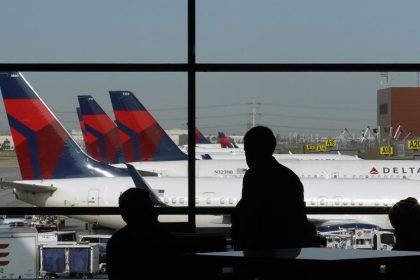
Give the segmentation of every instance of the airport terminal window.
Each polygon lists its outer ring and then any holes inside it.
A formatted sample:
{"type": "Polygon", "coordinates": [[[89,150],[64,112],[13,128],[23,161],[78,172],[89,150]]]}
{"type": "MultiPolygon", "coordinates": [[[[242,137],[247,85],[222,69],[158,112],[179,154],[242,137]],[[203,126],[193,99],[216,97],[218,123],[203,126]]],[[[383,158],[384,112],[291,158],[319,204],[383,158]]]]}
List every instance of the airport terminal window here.
{"type": "MultiPolygon", "coordinates": [[[[414,64],[407,65],[379,64],[388,60],[397,61],[417,61],[417,57],[377,58],[377,41],[373,52],[358,52],[354,55],[338,47],[332,52],[320,45],[332,43],[330,37],[315,41],[312,36],[325,35],[324,32],[298,36],[314,43],[313,52],[308,52],[306,47],[293,55],[292,50],[309,44],[284,38],[298,39],[293,31],[288,31],[290,24],[277,24],[280,36],[273,36],[271,20],[279,18],[275,11],[282,7],[276,5],[271,9],[265,4],[257,4],[264,8],[243,14],[241,9],[251,4],[220,1],[199,1],[197,8],[197,44],[185,32],[187,14],[185,5],[196,2],[190,0],[181,2],[179,10],[183,10],[180,18],[166,22],[171,34],[168,39],[175,41],[175,46],[160,37],[150,45],[134,48],[137,54],[133,56],[128,52],[115,52],[116,56],[103,54],[98,47],[92,60],[107,63],[106,57],[112,57],[118,63],[105,65],[89,63],[78,65],[66,64],[66,59],[60,60],[64,54],[60,48],[49,58],[44,57],[46,62],[63,60],[64,64],[50,65],[34,64],[0,65],[3,70],[27,70],[32,79],[39,78],[34,86],[44,92],[48,80],[62,86],[64,70],[71,76],[63,90],[73,90],[72,84],[88,76],[85,81],[89,80],[108,85],[114,76],[119,76],[120,86],[125,87],[130,76],[130,83],[138,82],[138,92],[148,93],[150,80],[155,81],[159,90],[164,91],[161,86],[167,85],[169,89],[163,98],[168,106],[160,112],[174,108],[185,113],[181,119],[169,116],[170,128],[175,123],[192,132],[196,127],[202,129],[211,141],[221,128],[240,148],[242,134],[250,127],[261,124],[271,127],[278,135],[280,153],[303,151],[312,140],[319,150],[311,151],[312,155],[327,154],[323,152],[325,138],[340,139],[334,148],[325,148],[332,154],[341,149],[366,150],[377,148],[372,144],[376,136],[364,128],[376,126],[376,89],[392,86],[391,82],[409,84],[413,79],[413,72],[420,70],[420,65],[414,64]],[[262,17],[265,28],[260,32],[255,32],[256,17],[248,15],[263,14],[267,12],[266,16],[262,17]],[[149,58],[146,50],[157,49],[156,56],[149,58]],[[347,62],[362,61],[373,64],[347,64],[347,62]],[[169,47],[174,47],[176,54],[171,57],[169,47]],[[271,44],[269,38],[283,38],[271,44]],[[250,28],[238,29],[244,24],[251,24],[250,28]],[[176,78],[161,79],[169,73],[176,78]],[[212,22],[211,26],[206,26],[202,20],[212,22]],[[174,92],[182,92],[183,97],[175,96],[174,92]],[[364,138],[357,137],[362,129],[364,138]],[[237,64],[238,60],[250,64],[237,64]],[[197,55],[190,50],[196,47],[197,55]],[[188,40],[189,52],[185,52],[188,40]],[[354,98],[358,94],[363,94],[361,98],[354,98]],[[85,75],[80,71],[93,72],[85,75]],[[49,73],[34,73],[42,70],[49,73]],[[42,74],[49,77],[42,80],[42,74]],[[251,20],[238,24],[244,19],[251,20]],[[232,41],[236,36],[238,43],[232,41]],[[181,21],[181,27],[175,24],[181,21]],[[383,71],[390,71],[386,76],[383,71]],[[175,106],[178,101],[182,106],[175,106]]],[[[237,202],[239,197],[195,199],[195,204],[211,206],[223,203],[232,208],[237,202]]],[[[193,203],[193,207],[183,209],[184,213],[195,214],[194,198],[164,197],[164,203],[181,205],[189,201],[193,203]]],[[[58,209],[69,214],[79,214],[83,210],[87,214],[108,214],[109,210],[75,209],[69,210],[58,209]]],[[[1,61],[12,62],[40,61],[38,55],[35,59],[18,57],[16,53],[1,61]]],[[[319,200],[311,200],[310,205],[328,206],[329,202],[326,197],[319,200]]],[[[243,175],[227,169],[219,169],[217,175],[243,175]]],[[[194,172],[189,172],[189,186],[195,187],[197,179],[194,172]]],[[[388,104],[380,104],[379,114],[388,114],[388,104]]],[[[73,51],[86,59],[90,53],[77,48],[73,51]]],[[[310,26],[323,31],[324,22],[316,22],[310,26]]],[[[116,42],[127,47],[130,41],[120,37],[116,42]]],[[[104,46],[110,47],[113,54],[116,44],[106,40],[104,46]]],[[[189,133],[187,139],[180,137],[185,142],[192,144],[193,133],[189,133]]],[[[67,97],[55,102],[59,105],[69,103],[67,97]]],[[[306,178],[319,178],[325,175],[313,174],[306,178]]],[[[157,100],[157,95],[151,92],[148,98],[157,100]]],[[[349,16],[345,22],[355,23],[354,18],[349,16]]],[[[160,34],[161,27],[156,27],[153,34],[160,34]]],[[[303,18],[309,23],[314,20],[312,16],[303,18]]],[[[341,39],[346,33],[337,28],[341,39]]],[[[220,210],[213,208],[211,214],[218,214],[220,210]]],[[[369,38],[369,32],[365,32],[361,38],[369,38]]],[[[17,45],[9,42],[5,45],[10,48],[17,45]]],[[[372,15],[367,13],[362,15],[365,20],[372,15]]],[[[120,34],[104,29],[107,34],[120,34]]],[[[326,9],[330,17],[337,15],[326,9]]],[[[331,26],[330,18],[326,18],[327,26],[331,26]]],[[[137,15],[125,19],[143,18],[137,15]]],[[[333,37],[334,45],[341,41],[333,37]]],[[[312,161],[322,165],[322,159],[312,161]]],[[[352,205],[364,203],[351,201],[352,205]]],[[[19,54],[31,55],[28,51],[19,54]]],[[[360,27],[364,21],[357,21],[360,27]]],[[[290,3],[292,10],[297,7],[290,3]]],[[[190,159],[190,167],[195,163],[190,159]]],[[[360,174],[360,178],[370,176],[360,174]]],[[[149,23],[135,26],[148,26],[149,23]]],[[[169,8],[169,12],[178,12],[169,8]]]]}

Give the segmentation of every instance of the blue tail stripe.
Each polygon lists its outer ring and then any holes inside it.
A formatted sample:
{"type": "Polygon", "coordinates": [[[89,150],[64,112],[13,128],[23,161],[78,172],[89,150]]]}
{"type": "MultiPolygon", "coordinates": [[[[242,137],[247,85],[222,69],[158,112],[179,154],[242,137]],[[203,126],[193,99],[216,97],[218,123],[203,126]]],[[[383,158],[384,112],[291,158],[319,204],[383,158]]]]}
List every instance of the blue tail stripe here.
{"type": "Polygon", "coordinates": [[[136,161],[140,161],[141,159],[141,149],[138,137],[136,132],[129,128],[125,126],[125,125],[118,121],[116,121],[116,123],[119,129],[129,136],[132,141],[132,146],[134,154],[134,160],[136,161]]]}
{"type": "Polygon", "coordinates": [[[17,72],[4,72],[0,74],[0,82],[3,99],[39,99],[38,97],[24,80],[24,79],[20,78],[20,74],[17,72]]]}
{"type": "Polygon", "coordinates": [[[105,115],[105,112],[93,98],[91,95],[79,95],[78,97],[79,103],[81,110],[83,113],[83,115],[105,115]]]}
{"type": "Polygon", "coordinates": [[[132,92],[128,91],[109,91],[113,108],[114,111],[124,111],[122,110],[129,111],[146,111],[145,107],[141,104],[132,92]]]}
{"type": "Polygon", "coordinates": [[[183,152],[179,149],[179,148],[169,137],[166,133],[163,134],[161,138],[157,148],[154,155],[153,156],[153,160],[156,161],[169,161],[184,160],[188,160],[188,156],[183,152]]]}
{"type": "Polygon", "coordinates": [[[122,163],[126,162],[123,150],[121,146],[121,144],[118,148],[117,152],[115,156],[112,160],[112,162],[113,164],[122,163]]]}
{"type": "MultiPolygon", "coordinates": [[[[107,162],[107,153],[106,149],[105,136],[90,126],[89,125],[85,125],[85,127],[86,131],[90,133],[99,139],[99,144],[101,157],[101,161],[106,162],[107,162]]],[[[111,161],[111,163],[115,164],[120,163],[124,163],[125,161],[124,155],[121,147],[122,146],[118,147],[117,151],[114,157],[111,161]]]]}
{"type": "Polygon", "coordinates": [[[93,159],[88,157],[84,154],[73,140],[70,137],[65,145],[62,153],[53,174],[53,178],[70,178],[93,177],[120,177],[129,176],[127,169],[123,169],[114,167],[97,161],[93,159]],[[76,163],[68,162],[68,159],[72,159],[76,161],[76,163]]]}
{"type": "Polygon", "coordinates": [[[31,162],[32,170],[34,178],[41,178],[40,161],[38,155],[39,155],[38,148],[36,133],[31,129],[29,128],[13,117],[11,115],[7,114],[8,119],[10,127],[11,127],[17,131],[26,138],[27,141],[29,145],[29,150],[31,162]]]}
{"type": "Polygon", "coordinates": [[[77,117],[78,115],[78,120],[81,121],[83,120],[80,107],[76,107],[77,117]]]}
{"type": "Polygon", "coordinates": [[[86,132],[88,132],[95,136],[98,140],[99,142],[99,146],[101,158],[101,161],[106,162],[107,162],[107,156],[105,140],[104,135],[96,130],[90,126],[86,124],[85,125],[86,132]]]}

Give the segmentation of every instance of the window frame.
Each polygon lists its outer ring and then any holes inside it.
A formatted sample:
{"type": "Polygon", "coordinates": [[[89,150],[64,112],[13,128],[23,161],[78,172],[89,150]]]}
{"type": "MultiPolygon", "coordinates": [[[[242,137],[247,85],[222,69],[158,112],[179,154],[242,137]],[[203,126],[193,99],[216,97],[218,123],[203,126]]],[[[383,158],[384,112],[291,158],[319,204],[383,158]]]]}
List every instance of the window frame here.
{"type": "MultiPolygon", "coordinates": [[[[183,72],[188,74],[188,143],[195,143],[196,111],[196,74],[202,72],[323,72],[420,72],[420,63],[196,63],[195,47],[196,43],[196,0],[188,0],[188,61],[184,63],[64,63],[0,63],[0,71],[54,72],[183,72]]],[[[188,207],[181,207],[161,208],[157,211],[161,214],[186,214],[191,225],[195,226],[195,216],[199,214],[230,214],[234,207],[195,207],[195,196],[195,145],[188,145],[188,207]]],[[[53,214],[70,215],[119,215],[118,207],[0,207],[0,214],[4,215],[11,214],[49,215],[53,214]]],[[[315,207],[307,206],[307,214],[387,214],[391,207],[315,207]]]]}

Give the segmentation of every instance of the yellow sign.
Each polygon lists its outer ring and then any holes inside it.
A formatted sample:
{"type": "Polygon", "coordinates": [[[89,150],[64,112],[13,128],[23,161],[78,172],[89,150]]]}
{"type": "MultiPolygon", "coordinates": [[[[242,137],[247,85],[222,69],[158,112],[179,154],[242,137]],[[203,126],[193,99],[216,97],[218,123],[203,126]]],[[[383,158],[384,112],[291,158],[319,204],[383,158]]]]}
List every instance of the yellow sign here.
{"type": "Polygon", "coordinates": [[[317,151],[321,152],[325,152],[327,149],[325,145],[318,145],[316,148],[317,151]]]}
{"type": "Polygon", "coordinates": [[[306,147],[307,150],[315,150],[316,148],[317,147],[313,144],[307,144],[306,147]]]}
{"type": "Polygon", "coordinates": [[[334,139],[327,139],[325,142],[325,146],[329,147],[333,147],[336,146],[336,140],[334,139]]]}
{"type": "Polygon", "coordinates": [[[380,154],[383,155],[392,155],[393,153],[393,147],[391,146],[381,146],[380,149],[380,154]]]}
{"type": "Polygon", "coordinates": [[[414,150],[415,149],[420,149],[420,140],[409,140],[407,141],[408,149],[414,150]]]}

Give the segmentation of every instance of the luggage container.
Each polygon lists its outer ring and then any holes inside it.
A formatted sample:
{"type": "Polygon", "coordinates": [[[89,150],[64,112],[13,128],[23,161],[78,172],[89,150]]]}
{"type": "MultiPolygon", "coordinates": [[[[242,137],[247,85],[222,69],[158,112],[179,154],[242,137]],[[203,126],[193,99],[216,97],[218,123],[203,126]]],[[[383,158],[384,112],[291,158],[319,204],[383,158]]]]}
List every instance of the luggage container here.
{"type": "Polygon", "coordinates": [[[79,235],[79,242],[82,244],[89,244],[93,245],[97,244],[99,247],[99,269],[100,273],[106,273],[106,248],[108,240],[110,239],[112,235],[100,234],[98,235],[79,235]]]}
{"type": "Polygon", "coordinates": [[[67,274],[71,277],[92,278],[94,273],[95,274],[99,272],[99,250],[98,245],[84,244],[44,244],[39,246],[40,258],[40,276],[46,278],[53,278],[57,277],[61,274],[67,274]]]}

